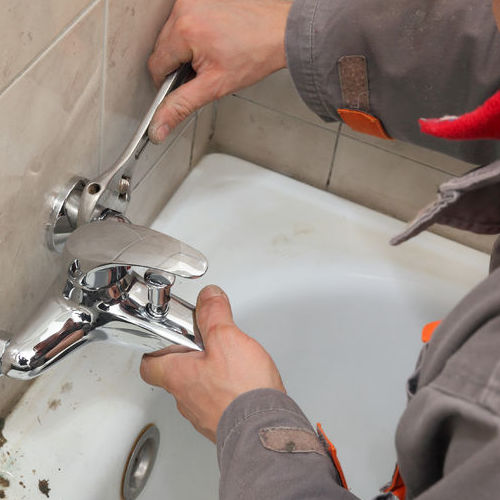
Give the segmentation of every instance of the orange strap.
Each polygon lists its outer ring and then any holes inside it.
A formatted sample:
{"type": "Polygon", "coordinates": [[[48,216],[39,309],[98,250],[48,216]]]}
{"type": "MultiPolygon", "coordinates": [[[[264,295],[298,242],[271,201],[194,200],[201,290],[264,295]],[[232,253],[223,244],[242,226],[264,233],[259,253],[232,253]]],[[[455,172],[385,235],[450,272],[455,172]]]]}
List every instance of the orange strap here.
{"type": "Polygon", "coordinates": [[[377,137],[381,139],[392,140],[392,139],[387,133],[380,120],[376,117],[366,112],[352,109],[336,109],[343,122],[353,129],[355,131],[377,137]]]}
{"type": "Polygon", "coordinates": [[[422,332],[422,342],[424,343],[428,343],[431,339],[434,333],[434,332],[441,322],[442,321],[435,321],[427,324],[423,327],[422,332]]]}
{"type": "Polygon", "coordinates": [[[321,439],[327,448],[327,450],[331,458],[338,473],[340,478],[341,484],[345,489],[348,489],[347,483],[339,460],[337,456],[337,452],[335,447],[325,434],[322,427],[320,423],[317,423],[317,431],[321,439]]]}
{"type": "Polygon", "coordinates": [[[405,500],[406,494],[406,487],[402,478],[400,474],[399,466],[397,464],[393,475],[391,483],[387,488],[383,490],[386,493],[390,492],[396,497],[400,500],[405,500]]]}

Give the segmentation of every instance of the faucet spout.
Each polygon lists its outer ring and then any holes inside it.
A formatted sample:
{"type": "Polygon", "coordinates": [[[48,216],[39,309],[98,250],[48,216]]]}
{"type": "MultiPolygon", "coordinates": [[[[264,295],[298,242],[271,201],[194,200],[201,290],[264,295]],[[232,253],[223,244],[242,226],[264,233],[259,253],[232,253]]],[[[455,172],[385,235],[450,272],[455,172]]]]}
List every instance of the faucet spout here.
{"type": "Polygon", "coordinates": [[[8,340],[6,340],[7,336],[7,333],[3,331],[0,331],[0,376],[4,375],[2,368],[2,361],[3,355],[8,344],[8,340]],[[4,337],[6,338],[4,340],[3,336],[4,337]]]}
{"type": "Polygon", "coordinates": [[[88,341],[92,323],[92,314],[86,310],[77,310],[70,307],[61,300],[52,300],[39,309],[20,334],[7,340],[5,334],[0,346],[1,358],[0,357],[1,373],[10,377],[25,380],[33,378],[41,374],[67,354],[88,341]]]}

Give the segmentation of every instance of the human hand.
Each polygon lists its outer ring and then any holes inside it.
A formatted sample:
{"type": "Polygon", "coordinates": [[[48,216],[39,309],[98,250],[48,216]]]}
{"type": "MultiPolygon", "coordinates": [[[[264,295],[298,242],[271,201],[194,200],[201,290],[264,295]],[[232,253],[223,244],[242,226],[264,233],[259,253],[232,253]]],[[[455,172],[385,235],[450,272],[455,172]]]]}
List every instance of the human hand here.
{"type": "Polygon", "coordinates": [[[144,356],[141,366],[141,375],[146,382],[164,388],[175,397],[180,413],[192,423],[196,430],[215,443],[217,425],[224,411],[235,398],[246,392],[260,388],[271,388],[286,392],[275,364],[269,355],[259,343],[245,334],[234,324],[229,301],[224,292],[216,286],[208,286],[199,293],[196,311],[197,323],[205,345],[205,351],[183,353],[174,347],[168,353],[161,356],[144,356]]]}
{"type": "Polygon", "coordinates": [[[162,142],[171,130],[189,115],[206,104],[254,83],[268,75],[286,66],[285,43],[285,28],[291,1],[285,0],[177,0],[170,16],[159,35],[153,52],[148,61],[149,69],[156,85],[160,86],[167,75],[186,62],[190,62],[197,75],[194,79],[168,95],[153,117],[149,131],[150,139],[156,143],[162,142]]]}

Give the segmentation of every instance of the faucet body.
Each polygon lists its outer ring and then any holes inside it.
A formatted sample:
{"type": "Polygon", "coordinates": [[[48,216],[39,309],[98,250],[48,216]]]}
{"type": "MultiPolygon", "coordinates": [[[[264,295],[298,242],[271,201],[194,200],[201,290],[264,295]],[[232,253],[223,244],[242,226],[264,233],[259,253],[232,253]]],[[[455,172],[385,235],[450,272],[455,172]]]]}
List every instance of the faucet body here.
{"type": "Polygon", "coordinates": [[[87,224],[77,229],[67,240],[63,256],[63,271],[50,288],[47,299],[14,338],[0,340],[0,374],[19,379],[30,379],[41,374],[60,360],[89,342],[104,341],[127,345],[145,353],[160,352],[172,344],[184,346],[188,350],[203,350],[203,344],[194,319],[194,306],[169,293],[176,276],[191,278],[201,276],[207,269],[206,259],[197,251],[173,238],[149,229],[115,220],[107,220],[87,224]]]}

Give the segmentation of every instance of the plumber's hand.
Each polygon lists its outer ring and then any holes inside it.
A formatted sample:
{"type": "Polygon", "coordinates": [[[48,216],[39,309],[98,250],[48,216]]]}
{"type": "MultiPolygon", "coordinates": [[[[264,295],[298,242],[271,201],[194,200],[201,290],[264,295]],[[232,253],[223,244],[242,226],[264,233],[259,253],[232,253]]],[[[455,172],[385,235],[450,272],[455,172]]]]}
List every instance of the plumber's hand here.
{"type": "Polygon", "coordinates": [[[285,392],[280,375],[272,359],[260,344],[243,333],[233,322],[229,299],[219,287],[208,286],[199,293],[196,314],[197,322],[205,344],[205,352],[178,353],[174,347],[170,353],[160,356],[144,356],[141,367],[141,375],[146,382],[162,387],[175,396],[180,413],[190,421],[197,430],[215,443],[217,425],[225,409],[237,396],[251,390],[261,388],[273,388],[285,392]]]}
{"type": "Polygon", "coordinates": [[[162,142],[171,130],[189,115],[206,104],[223,96],[252,84],[273,72],[287,66],[284,45],[286,22],[291,2],[286,0],[177,0],[171,14],[157,40],[156,45],[148,63],[155,84],[159,87],[167,75],[185,62],[191,62],[197,76],[167,97],[154,116],[149,131],[150,140],[157,143],[162,142]]]}

